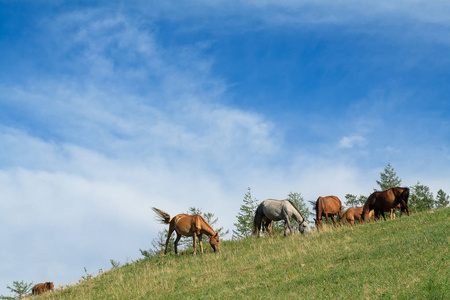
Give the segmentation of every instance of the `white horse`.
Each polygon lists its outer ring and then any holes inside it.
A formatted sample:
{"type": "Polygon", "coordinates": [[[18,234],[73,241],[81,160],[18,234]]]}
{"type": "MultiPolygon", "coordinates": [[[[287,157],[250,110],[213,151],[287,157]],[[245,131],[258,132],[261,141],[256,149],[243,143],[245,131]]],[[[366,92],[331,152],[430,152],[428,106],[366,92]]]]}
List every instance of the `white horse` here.
{"type": "Polygon", "coordinates": [[[269,219],[274,221],[278,221],[282,220],[285,222],[284,233],[285,237],[287,228],[289,228],[291,235],[293,232],[290,223],[289,218],[293,218],[295,220],[299,223],[299,230],[302,234],[310,231],[307,221],[301,214],[299,210],[292,201],[288,200],[284,200],[266,199],[257,207],[253,223],[253,234],[258,237],[261,230],[261,223],[264,216],[269,219]]]}

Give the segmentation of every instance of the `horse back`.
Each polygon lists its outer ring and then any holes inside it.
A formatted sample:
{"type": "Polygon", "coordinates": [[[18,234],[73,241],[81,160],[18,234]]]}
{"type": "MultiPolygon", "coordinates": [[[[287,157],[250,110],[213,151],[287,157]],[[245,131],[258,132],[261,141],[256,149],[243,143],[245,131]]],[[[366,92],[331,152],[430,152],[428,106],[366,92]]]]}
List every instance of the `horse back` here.
{"type": "Polygon", "coordinates": [[[320,210],[325,213],[334,214],[339,213],[342,207],[342,204],[340,200],[337,196],[327,196],[325,197],[319,197],[317,201],[320,210]]]}
{"type": "Polygon", "coordinates": [[[171,221],[171,226],[173,226],[177,233],[178,233],[185,236],[193,236],[194,231],[193,230],[193,216],[185,214],[177,214],[171,221]]]}
{"type": "Polygon", "coordinates": [[[39,283],[35,285],[32,289],[32,294],[34,295],[38,295],[47,291],[53,290],[54,288],[53,282],[46,282],[44,283],[39,283]]]}

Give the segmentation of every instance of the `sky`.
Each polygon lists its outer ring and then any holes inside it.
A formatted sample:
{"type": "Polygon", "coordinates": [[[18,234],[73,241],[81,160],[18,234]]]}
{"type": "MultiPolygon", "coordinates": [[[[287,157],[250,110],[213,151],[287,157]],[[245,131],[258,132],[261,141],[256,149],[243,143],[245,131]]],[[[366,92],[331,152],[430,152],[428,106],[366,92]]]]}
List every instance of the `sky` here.
{"type": "Polygon", "coordinates": [[[0,294],[9,295],[7,288],[13,281],[38,282],[53,281],[57,287],[76,283],[84,274],[111,269],[110,259],[124,263],[142,258],[138,249],[150,249],[152,240],[167,226],[157,223],[151,207],[158,207],[173,216],[195,207],[218,217],[217,227],[233,230],[245,194],[250,186],[252,196],[260,201],[268,198],[283,199],[291,192],[300,192],[306,202],[327,195],[337,195],[344,203],[346,194],[370,195],[387,164],[391,164],[404,185],[426,184],[435,195],[439,189],[450,192],[450,3],[445,1],[263,1],[0,1],[0,258],[0,294]]]}

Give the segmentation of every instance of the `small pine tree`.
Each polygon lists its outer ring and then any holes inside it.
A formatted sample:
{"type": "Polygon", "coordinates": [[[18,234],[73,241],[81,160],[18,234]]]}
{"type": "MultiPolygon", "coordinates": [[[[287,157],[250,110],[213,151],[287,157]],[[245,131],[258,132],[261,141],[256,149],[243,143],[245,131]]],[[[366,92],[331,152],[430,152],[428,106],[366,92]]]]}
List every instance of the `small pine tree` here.
{"type": "Polygon", "coordinates": [[[7,290],[8,288],[11,292],[15,293],[15,296],[13,297],[4,296],[0,295],[0,299],[12,299],[21,298],[30,293],[33,285],[33,282],[29,283],[27,283],[23,281],[13,281],[12,287],[11,288],[8,284],[7,286],[7,290]]]}
{"type": "Polygon", "coordinates": [[[368,198],[367,196],[361,195],[360,195],[357,200],[357,206],[364,206],[368,198]]]}
{"type": "Polygon", "coordinates": [[[450,202],[449,199],[450,197],[441,189],[437,192],[436,203],[436,207],[439,208],[448,206],[450,202]]]}
{"type": "Polygon", "coordinates": [[[356,207],[363,206],[365,203],[368,197],[361,195],[358,197],[356,195],[350,194],[346,194],[345,196],[346,200],[345,205],[347,208],[351,207],[355,208],[356,207]]]}
{"type": "Polygon", "coordinates": [[[346,200],[345,205],[347,207],[357,207],[357,199],[356,195],[350,194],[346,194],[345,196],[346,200]]]}
{"type": "Polygon", "coordinates": [[[435,206],[435,201],[429,187],[422,185],[418,180],[417,184],[411,187],[412,191],[411,196],[410,194],[409,206],[416,211],[419,211],[431,209],[435,206]]]}
{"type": "Polygon", "coordinates": [[[251,192],[251,188],[249,186],[248,191],[245,195],[243,201],[245,203],[240,206],[240,211],[236,217],[238,222],[233,225],[237,228],[233,232],[233,239],[238,239],[247,238],[251,236],[252,232],[252,227],[254,216],[257,206],[258,199],[252,198],[251,192]]]}
{"type": "MultiPolygon", "coordinates": [[[[388,164],[385,168],[383,173],[380,173],[380,180],[376,181],[379,186],[381,192],[382,191],[387,190],[396,187],[400,186],[402,181],[397,175],[390,163],[388,163],[388,164]]],[[[373,190],[377,191],[376,189],[373,190]]]]}

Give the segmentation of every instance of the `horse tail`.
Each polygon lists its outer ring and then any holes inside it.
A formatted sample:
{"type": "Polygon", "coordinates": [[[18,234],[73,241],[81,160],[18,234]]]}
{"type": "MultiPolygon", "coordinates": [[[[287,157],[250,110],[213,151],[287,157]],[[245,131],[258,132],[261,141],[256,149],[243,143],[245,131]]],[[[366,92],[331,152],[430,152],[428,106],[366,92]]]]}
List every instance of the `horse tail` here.
{"type": "Polygon", "coordinates": [[[341,219],[343,218],[342,207],[342,202],[338,199],[340,198],[336,197],[339,202],[339,209],[338,214],[339,212],[339,218],[341,219]]]}
{"type": "Polygon", "coordinates": [[[313,206],[314,211],[316,212],[316,219],[319,219],[321,214],[321,211],[319,211],[319,206],[321,201],[320,200],[324,198],[320,196],[319,196],[317,200],[315,202],[313,201],[309,201],[313,206]]]}
{"type": "Polygon", "coordinates": [[[309,201],[312,206],[313,206],[313,210],[317,211],[318,207],[317,208],[318,204],[318,200],[316,201],[309,201]]]}
{"type": "Polygon", "coordinates": [[[157,215],[157,219],[160,223],[165,224],[169,224],[171,220],[170,215],[167,213],[154,207],[152,209],[157,215]]]}
{"type": "Polygon", "coordinates": [[[252,229],[252,234],[255,235],[259,236],[259,230],[260,232],[262,218],[264,214],[263,209],[263,207],[262,202],[257,208],[255,212],[252,229]]]}

